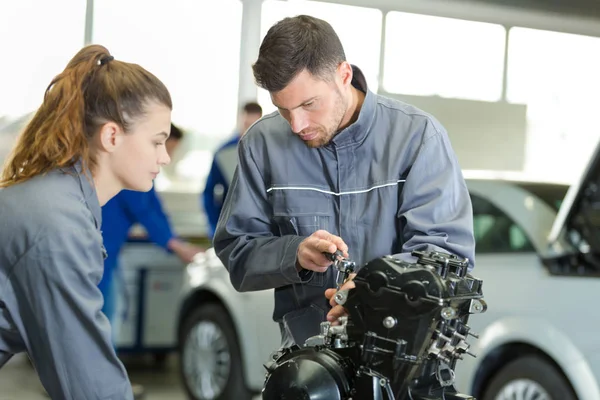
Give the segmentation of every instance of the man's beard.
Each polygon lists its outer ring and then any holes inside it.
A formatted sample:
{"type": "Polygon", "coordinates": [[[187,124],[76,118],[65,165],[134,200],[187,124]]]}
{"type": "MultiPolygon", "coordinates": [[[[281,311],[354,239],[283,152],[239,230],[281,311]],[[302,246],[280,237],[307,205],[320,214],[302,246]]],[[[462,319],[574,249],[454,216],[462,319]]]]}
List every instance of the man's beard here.
{"type": "Polygon", "coordinates": [[[334,136],[338,133],[339,127],[346,112],[347,108],[347,103],[341,94],[341,92],[336,87],[336,100],[334,106],[333,112],[328,124],[323,128],[319,128],[319,132],[316,138],[305,142],[306,145],[311,148],[318,148],[323,147],[330,143],[334,136]]]}

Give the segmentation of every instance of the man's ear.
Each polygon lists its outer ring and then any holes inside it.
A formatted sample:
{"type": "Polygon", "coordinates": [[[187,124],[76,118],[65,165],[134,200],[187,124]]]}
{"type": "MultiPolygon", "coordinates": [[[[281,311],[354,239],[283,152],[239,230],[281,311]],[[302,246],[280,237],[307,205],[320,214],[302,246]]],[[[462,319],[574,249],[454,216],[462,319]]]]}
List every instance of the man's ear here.
{"type": "Polygon", "coordinates": [[[337,71],[336,71],[341,83],[344,87],[348,87],[352,83],[353,73],[351,65],[346,61],[342,61],[338,66],[337,71]]]}
{"type": "Polygon", "coordinates": [[[99,145],[101,150],[110,153],[114,152],[118,148],[121,143],[123,139],[123,130],[117,123],[113,122],[107,122],[101,127],[99,132],[98,139],[99,145]]]}

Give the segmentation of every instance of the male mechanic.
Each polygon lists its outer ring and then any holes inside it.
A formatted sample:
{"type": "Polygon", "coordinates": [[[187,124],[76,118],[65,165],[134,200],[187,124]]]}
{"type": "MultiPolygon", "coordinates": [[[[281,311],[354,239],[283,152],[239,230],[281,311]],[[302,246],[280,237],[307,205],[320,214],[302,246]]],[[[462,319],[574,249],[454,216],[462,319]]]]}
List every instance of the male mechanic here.
{"type": "Polygon", "coordinates": [[[377,257],[392,254],[412,262],[411,250],[435,250],[453,253],[474,262],[474,244],[471,203],[464,179],[444,128],[431,116],[405,103],[380,96],[370,91],[360,69],[348,63],[338,36],[327,22],[307,15],[284,19],[271,27],[263,41],[253,71],[257,84],[268,91],[278,111],[266,116],[250,128],[239,144],[239,165],[221,214],[214,241],[217,254],[229,271],[232,283],[239,292],[275,288],[274,320],[280,324],[283,346],[302,345],[307,338],[319,333],[319,323],[327,319],[333,322],[346,310],[330,302],[335,288],[335,271],[323,253],[341,250],[360,266],[377,257]]]}

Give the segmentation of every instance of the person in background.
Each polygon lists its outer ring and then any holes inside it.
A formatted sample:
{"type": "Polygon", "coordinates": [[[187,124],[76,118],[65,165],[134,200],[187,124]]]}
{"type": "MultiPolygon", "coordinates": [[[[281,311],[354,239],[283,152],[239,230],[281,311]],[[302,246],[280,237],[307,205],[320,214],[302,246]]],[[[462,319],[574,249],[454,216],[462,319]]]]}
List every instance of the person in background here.
{"type": "Polygon", "coordinates": [[[15,354],[26,351],[48,395],[54,399],[74,400],[87,399],[134,399],[133,391],[126,370],[112,347],[109,321],[101,311],[103,300],[98,285],[103,273],[105,256],[100,229],[102,221],[101,207],[124,188],[144,192],[152,188],[154,177],[170,160],[164,146],[170,130],[172,103],[169,91],[159,79],[138,65],[116,60],[104,46],[91,45],[83,48],[71,59],[64,70],[52,80],[44,95],[42,103],[18,139],[0,177],[0,318],[0,368],[15,354]]]}
{"type": "MultiPolygon", "coordinates": [[[[178,238],[174,234],[156,191],[153,187],[148,192],[122,191],[102,207],[102,234],[107,254],[104,264],[104,274],[99,287],[104,296],[105,302],[102,310],[111,322],[114,343],[119,332],[120,319],[117,313],[117,305],[123,291],[119,278],[118,259],[122,247],[127,240],[131,227],[137,223],[141,224],[147,232],[149,239],[166,250],[175,254],[185,263],[190,263],[195,255],[201,251],[201,249],[178,238]]],[[[170,135],[164,145],[168,155],[172,156],[183,136],[183,132],[171,123],[170,135]]]]}
{"type": "Polygon", "coordinates": [[[217,150],[214,156],[210,171],[206,181],[206,185],[203,194],[202,201],[209,223],[209,237],[213,237],[217,224],[222,208],[224,199],[226,195],[233,177],[234,172],[237,165],[237,145],[239,141],[252,124],[262,117],[262,108],[257,102],[248,102],[243,106],[240,121],[241,125],[239,130],[234,137],[217,150]]]}

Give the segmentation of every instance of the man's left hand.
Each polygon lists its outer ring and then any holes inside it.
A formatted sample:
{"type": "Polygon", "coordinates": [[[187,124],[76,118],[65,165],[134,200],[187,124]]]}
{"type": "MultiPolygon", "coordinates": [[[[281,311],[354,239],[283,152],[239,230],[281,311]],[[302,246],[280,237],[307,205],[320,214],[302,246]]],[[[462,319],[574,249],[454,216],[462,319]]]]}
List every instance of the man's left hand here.
{"type": "MultiPolygon", "coordinates": [[[[342,306],[337,304],[335,300],[335,294],[337,293],[337,289],[332,288],[325,291],[325,297],[330,301],[330,305],[333,307],[327,315],[327,320],[333,325],[339,325],[338,319],[342,316],[348,315],[346,309],[342,306]]],[[[341,286],[340,290],[347,290],[354,289],[355,285],[352,279],[356,276],[356,272],[352,274],[350,274],[346,282],[341,286]]]]}

